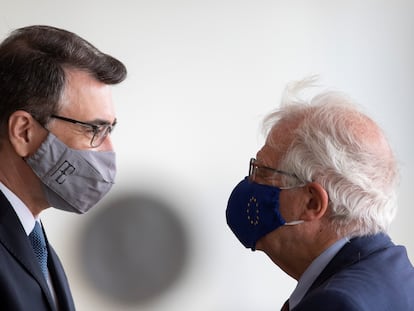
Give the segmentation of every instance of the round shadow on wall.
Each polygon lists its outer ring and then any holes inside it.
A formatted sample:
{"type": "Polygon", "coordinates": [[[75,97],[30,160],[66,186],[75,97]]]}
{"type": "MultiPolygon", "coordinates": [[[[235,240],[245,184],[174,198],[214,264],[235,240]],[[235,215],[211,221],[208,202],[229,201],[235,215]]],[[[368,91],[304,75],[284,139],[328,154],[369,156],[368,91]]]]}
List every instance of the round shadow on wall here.
{"type": "Polygon", "coordinates": [[[144,303],[160,295],[170,287],[179,277],[185,266],[188,255],[188,240],[183,226],[179,218],[168,204],[154,197],[147,195],[128,194],[101,207],[91,215],[91,219],[87,223],[81,237],[81,264],[84,269],[86,278],[103,294],[125,304],[137,304],[144,303]]]}

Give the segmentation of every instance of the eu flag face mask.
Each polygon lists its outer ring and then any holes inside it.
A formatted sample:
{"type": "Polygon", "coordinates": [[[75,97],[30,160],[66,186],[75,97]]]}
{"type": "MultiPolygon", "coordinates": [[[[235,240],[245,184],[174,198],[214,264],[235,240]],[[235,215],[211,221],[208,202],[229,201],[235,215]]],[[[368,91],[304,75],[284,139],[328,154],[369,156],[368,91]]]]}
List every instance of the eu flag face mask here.
{"type": "Polygon", "coordinates": [[[227,224],[236,236],[245,247],[254,250],[257,241],[262,237],[274,230],[284,225],[295,225],[303,222],[302,220],[286,222],[281,215],[279,209],[279,195],[281,189],[277,187],[259,184],[252,182],[246,177],[233,190],[228,201],[228,205],[226,211],[227,224]]]}
{"type": "Polygon", "coordinates": [[[25,160],[42,182],[46,198],[50,205],[58,209],[82,214],[86,212],[98,202],[110,189],[114,183],[116,172],[115,153],[111,151],[101,151],[79,150],[72,149],[68,147],[55,136],[50,132],[45,140],[34,154],[25,160]]]}

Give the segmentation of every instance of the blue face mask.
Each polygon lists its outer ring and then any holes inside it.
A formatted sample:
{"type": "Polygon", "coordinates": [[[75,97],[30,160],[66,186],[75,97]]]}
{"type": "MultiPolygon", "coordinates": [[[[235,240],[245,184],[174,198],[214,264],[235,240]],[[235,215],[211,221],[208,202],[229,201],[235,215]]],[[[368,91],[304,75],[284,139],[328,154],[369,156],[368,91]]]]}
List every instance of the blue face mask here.
{"type": "Polygon", "coordinates": [[[257,241],[262,237],[274,230],[284,225],[294,225],[304,222],[301,220],[287,223],[280,214],[279,207],[279,195],[281,189],[277,187],[259,184],[249,181],[247,177],[237,185],[232,192],[228,201],[228,205],[226,211],[227,224],[236,236],[245,247],[254,250],[257,241]]]}

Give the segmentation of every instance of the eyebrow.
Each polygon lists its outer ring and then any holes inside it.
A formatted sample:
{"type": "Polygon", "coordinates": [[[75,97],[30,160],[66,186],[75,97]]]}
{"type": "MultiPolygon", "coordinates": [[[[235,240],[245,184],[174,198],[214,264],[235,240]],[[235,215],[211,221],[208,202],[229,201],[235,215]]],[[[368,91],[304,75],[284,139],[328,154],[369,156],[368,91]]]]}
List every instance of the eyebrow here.
{"type": "Polygon", "coordinates": [[[93,124],[98,126],[103,125],[111,125],[113,126],[117,124],[117,119],[116,117],[112,123],[106,120],[102,119],[98,119],[100,118],[92,120],[91,121],[87,121],[87,123],[93,124]]]}

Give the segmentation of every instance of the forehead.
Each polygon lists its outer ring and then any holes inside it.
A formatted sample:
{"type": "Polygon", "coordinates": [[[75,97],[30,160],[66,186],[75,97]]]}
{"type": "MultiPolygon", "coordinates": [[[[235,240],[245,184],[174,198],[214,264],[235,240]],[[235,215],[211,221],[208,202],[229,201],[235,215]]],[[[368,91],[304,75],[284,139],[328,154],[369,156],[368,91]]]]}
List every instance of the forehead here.
{"type": "Polygon", "coordinates": [[[111,86],[105,84],[97,80],[88,73],[80,70],[66,70],[66,82],[64,91],[62,96],[60,113],[68,116],[81,118],[81,120],[90,120],[99,119],[111,121],[115,118],[115,111],[112,99],[112,93],[111,86]]]}
{"type": "Polygon", "coordinates": [[[279,122],[271,128],[266,139],[265,145],[263,146],[257,154],[257,159],[267,165],[269,165],[272,167],[277,167],[281,159],[284,155],[288,149],[293,139],[294,130],[297,126],[297,122],[279,122]]]}

